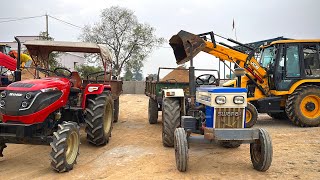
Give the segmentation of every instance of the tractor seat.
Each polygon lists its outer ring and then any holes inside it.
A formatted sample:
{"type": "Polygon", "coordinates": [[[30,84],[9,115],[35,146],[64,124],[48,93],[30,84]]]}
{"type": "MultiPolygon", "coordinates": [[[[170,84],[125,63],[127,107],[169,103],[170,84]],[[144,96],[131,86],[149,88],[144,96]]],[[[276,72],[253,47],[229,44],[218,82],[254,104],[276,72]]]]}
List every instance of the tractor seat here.
{"type": "Polygon", "coordinates": [[[78,72],[74,71],[71,73],[70,82],[72,83],[71,92],[81,92],[82,81],[81,77],[80,77],[78,72]]]}

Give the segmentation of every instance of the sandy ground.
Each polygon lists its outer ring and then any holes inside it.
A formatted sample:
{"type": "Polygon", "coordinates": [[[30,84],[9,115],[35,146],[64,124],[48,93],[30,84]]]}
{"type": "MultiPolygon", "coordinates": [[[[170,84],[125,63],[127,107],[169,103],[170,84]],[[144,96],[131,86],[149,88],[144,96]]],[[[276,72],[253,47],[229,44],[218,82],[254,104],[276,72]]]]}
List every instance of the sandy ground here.
{"type": "MultiPolygon", "coordinates": [[[[243,145],[239,148],[235,149],[225,149],[215,144],[191,144],[189,152],[189,170],[185,173],[181,173],[177,171],[175,166],[174,149],[170,148],[163,148],[161,140],[161,122],[155,125],[149,125],[147,121],[147,98],[143,95],[123,95],[120,99],[120,120],[114,127],[111,140],[105,147],[94,147],[88,144],[85,139],[85,134],[82,130],[81,139],[80,154],[78,158],[78,163],[71,172],[59,174],[53,171],[49,166],[50,160],[49,161],[50,146],[16,145],[10,144],[4,151],[4,157],[0,159],[0,179],[319,179],[320,175],[320,128],[298,128],[292,125],[287,121],[272,120],[268,115],[260,115],[257,127],[265,127],[269,132],[273,140],[274,152],[273,160],[271,168],[266,172],[259,172],[253,169],[250,159],[249,145],[243,145]]],[[[161,112],[159,116],[161,120],[161,112]]]]}

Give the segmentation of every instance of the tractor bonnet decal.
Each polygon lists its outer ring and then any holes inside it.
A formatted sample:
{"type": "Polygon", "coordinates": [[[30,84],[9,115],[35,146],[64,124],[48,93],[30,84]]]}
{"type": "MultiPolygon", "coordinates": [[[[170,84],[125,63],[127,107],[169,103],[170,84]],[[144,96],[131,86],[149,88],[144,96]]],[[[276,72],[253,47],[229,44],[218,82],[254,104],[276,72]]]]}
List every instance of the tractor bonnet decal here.
{"type": "Polygon", "coordinates": [[[232,112],[228,111],[230,112],[218,112],[218,116],[236,116],[237,117],[242,115],[241,112],[232,112]]]}
{"type": "Polygon", "coordinates": [[[9,93],[9,96],[14,96],[19,97],[23,95],[24,94],[18,93],[9,93]]]}

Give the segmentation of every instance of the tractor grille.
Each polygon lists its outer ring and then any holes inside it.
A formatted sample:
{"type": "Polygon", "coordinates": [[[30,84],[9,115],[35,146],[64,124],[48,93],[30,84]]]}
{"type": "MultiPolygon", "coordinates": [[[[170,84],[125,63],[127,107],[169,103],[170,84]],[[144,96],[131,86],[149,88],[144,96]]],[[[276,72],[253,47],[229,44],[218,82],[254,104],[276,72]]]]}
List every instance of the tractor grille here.
{"type": "Polygon", "coordinates": [[[34,86],[34,84],[28,83],[23,83],[15,82],[17,83],[12,83],[12,84],[8,86],[13,87],[28,88],[32,88],[30,87],[34,86]]]}
{"type": "Polygon", "coordinates": [[[216,113],[215,114],[215,128],[242,128],[243,126],[243,116],[244,116],[243,112],[244,108],[215,108],[216,113]]]}

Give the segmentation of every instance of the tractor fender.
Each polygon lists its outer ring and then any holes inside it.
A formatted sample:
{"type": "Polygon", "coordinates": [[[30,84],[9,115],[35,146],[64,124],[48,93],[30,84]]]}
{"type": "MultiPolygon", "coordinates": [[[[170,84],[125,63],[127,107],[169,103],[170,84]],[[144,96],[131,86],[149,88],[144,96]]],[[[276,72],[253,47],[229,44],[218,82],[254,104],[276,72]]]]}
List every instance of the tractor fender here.
{"type": "Polygon", "coordinates": [[[85,88],[83,95],[83,98],[81,106],[84,110],[86,106],[86,104],[87,96],[90,95],[95,94],[99,94],[103,93],[104,90],[110,90],[111,92],[111,86],[108,84],[88,84],[85,88]]]}
{"type": "Polygon", "coordinates": [[[183,89],[165,89],[161,90],[163,91],[163,97],[184,97],[184,93],[183,89]]]}

